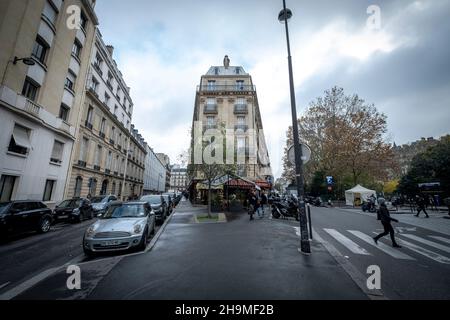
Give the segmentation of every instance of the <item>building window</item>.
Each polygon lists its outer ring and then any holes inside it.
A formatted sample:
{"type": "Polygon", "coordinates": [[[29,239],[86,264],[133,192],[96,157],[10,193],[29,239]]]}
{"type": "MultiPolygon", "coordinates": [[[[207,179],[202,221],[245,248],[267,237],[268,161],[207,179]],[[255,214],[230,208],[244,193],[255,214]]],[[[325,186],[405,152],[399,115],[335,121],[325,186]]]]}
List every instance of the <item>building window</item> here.
{"type": "Polygon", "coordinates": [[[106,119],[104,118],[102,118],[100,129],[100,133],[103,133],[104,135],[105,131],[106,123],[106,119]]]}
{"type": "Polygon", "coordinates": [[[43,201],[50,201],[52,197],[53,190],[54,188],[55,180],[47,180],[45,186],[44,190],[43,201]]]}
{"type": "Polygon", "coordinates": [[[87,123],[92,125],[93,115],[93,108],[90,106],[88,109],[88,111],[86,121],[87,123]]]}
{"type": "Polygon", "coordinates": [[[209,106],[215,106],[216,104],[216,99],[214,98],[207,98],[207,103],[205,103],[209,106]]]}
{"type": "Polygon", "coordinates": [[[82,45],[78,42],[80,41],[76,40],[75,41],[72,48],[72,52],[79,60],[80,58],[82,47],[82,45]]]}
{"type": "Polygon", "coordinates": [[[54,26],[56,25],[57,13],[58,15],[57,11],[49,1],[46,1],[44,9],[43,14],[53,25],[54,26]]]}
{"type": "Polygon", "coordinates": [[[215,125],[215,117],[213,116],[208,116],[207,119],[207,124],[210,128],[211,127],[215,125]]]}
{"type": "Polygon", "coordinates": [[[17,177],[8,175],[3,175],[1,176],[0,185],[0,202],[2,202],[11,201],[12,197],[12,193],[13,193],[16,180],[17,177]]]}
{"type": "Polygon", "coordinates": [[[101,71],[103,63],[103,59],[101,57],[99,53],[97,53],[95,59],[94,63],[94,67],[101,75],[102,73],[102,71],[101,71]]]}
{"type": "Polygon", "coordinates": [[[87,152],[89,144],[89,140],[87,138],[83,137],[83,138],[80,150],[80,155],[79,160],[81,161],[85,161],[87,156],[87,152]]]}
{"type": "Polygon", "coordinates": [[[237,124],[240,125],[245,125],[245,117],[243,116],[238,116],[237,119],[237,124]]]}
{"type": "Polygon", "coordinates": [[[69,116],[70,108],[67,106],[63,104],[61,104],[59,114],[59,118],[65,121],[67,121],[69,116]]]}
{"type": "Polygon", "coordinates": [[[114,110],[114,117],[115,115],[117,119],[117,115],[118,107],[119,106],[115,105],[114,110]]]}
{"type": "Polygon", "coordinates": [[[72,91],[74,91],[74,85],[76,80],[76,76],[69,70],[68,74],[67,75],[65,83],[65,87],[72,91]]]}
{"type": "Polygon", "coordinates": [[[93,196],[96,194],[97,180],[94,178],[90,178],[88,182],[88,185],[89,193],[92,197],[93,196]]]}
{"type": "Polygon", "coordinates": [[[113,143],[114,143],[116,134],[115,132],[115,128],[113,125],[111,131],[110,139],[112,142],[113,143]]]}
{"type": "Polygon", "coordinates": [[[108,72],[107,82],[107,86],[112,90],[113,75],[112,76],[111,72],[108,72]]]}
{"type": "Polygon", "coordinates": [[[218,75],[219,73],[219,68],[217,67],[215,67],[214,70],[215,75],[218,75]]]}
{"type": "Polygon", "coordinates": [[[236,83],[236,90],[240,90],[238,91],[244,90],[244,81],[242,80],[237,80],[236,83]]]}
{"type": "Polygon", "coordinates": [[[235,71],[236,74],[240,74],[240,69],[241,68],[237,67],[236,66],[235,71]]]}
{"type": "Polygon", "coordinates": [[[118,195],[119,199],[121,197],[122,189],[122,182],[119,183],[118,195]]]}
{"type": "Polygon", "coordinates": [[[19,125],[15,124],[8,148],[8,151],[11,152],[24,155],[28,154],[29,150],[31,149],[30,136],[30,129],[23,127],[19,125]]]}
{"type": "Polygon", "coordinates": [[[112,183],[111,194],[115,194],[116,190],[116,183],[114,182],[112,183]]]}
{"type": "Polygon", "coordinates": [[[214,91],[216,88],[216,81],[214,80],[208,80],[207,89],[209,91],[214,91]]]}
{"type": "Polygon", "coordinates": [[[237,147],[238,151],[241,151],[245,149],[245,138],[238,137],[237,140],[237,147]]]}
{"type": "Polygon", "coordinates": [[[105,98],[104,102],[107,106],[110,100],[110,96],[105,92],[105,98]]]}
{"type": "Polygon", "coordinates": [[[79,176],[78,176],[75,181],[74,196],[75,197],[80,197],[81,193],[82,183],[83,179],[79,176]]]}
{"type": "Polygon", "coordinates": [[[29,100],[36,101],[37,96],[39,88],[39,85],[32,80],[32,79],[27,77],[25,80],[22,92],[22,95],[29,99],[29,100]]]}
{"type": "Polygon", "coordinates": [[[109,170],[111,169],[112,153],[113,152],[109,151],[107,156],[106,163],[106,169],[110,169],[109,170]]]}
{"type": "Polygon", "coordinates": [[[32,52],[32,56],[34,57],[42,63],[45,64],[45,61],[48,49],[48,46],[43,39],[38,36],[35,41],[32,52]]]}
{"type": "Polygon", "coordinates": [[[100,163],[102,155],[102,146],[100,145],[98,145],[96,151],[95,157],[95,161],[94,165],[96,166],[100,166],[100,163]]]}
{"type": "Polygon", "coordinates": [[[62,163],[62,158],[63,154],[64,144],[60,142],[55,140],[52,152],[50,161],[54,163],[62,163]]]}
{"type": "Polygon", "coordinates": [[[92,77],[91,85],[91,89],[96,93],[97,93],[97,91],[99,83],[95,78],[96,77],[92,77]]]}
{"type": "Polygon", "coordinates": [[[80,27],[84,30],[86,30],[88,20],[87,19],[86,14],[85,16],[84,12],[81,12],[80,19],[80,27]]]}

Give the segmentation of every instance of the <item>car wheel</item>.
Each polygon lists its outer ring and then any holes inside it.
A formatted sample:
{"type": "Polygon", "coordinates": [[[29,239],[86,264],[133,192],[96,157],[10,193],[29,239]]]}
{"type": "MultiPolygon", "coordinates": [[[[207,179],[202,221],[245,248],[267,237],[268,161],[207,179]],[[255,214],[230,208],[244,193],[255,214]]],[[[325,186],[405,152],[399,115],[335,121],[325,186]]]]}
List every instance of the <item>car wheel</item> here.
{"type": "Polygon", "coordinates": [[[39,224],[38,231],[40,233],[46,233],[50,230],[51,224],[51,219],[48,217],[43,217],[39,224]]]}
{"type": "Polygon", "coordinates": [[[141,240],[141,241],[138,248],[141,250],[145,250],[147,245],[147,241],[148,237],[147,236],[148,230],[144,230],[141,240]]]}
{"type": "Polygon", "coordinates": [[[89,256],[89,258],[94,256],[94,252],[84,247],[84,246],[83,244],[83,249],[84,253],[88,258],[89,256]]]}

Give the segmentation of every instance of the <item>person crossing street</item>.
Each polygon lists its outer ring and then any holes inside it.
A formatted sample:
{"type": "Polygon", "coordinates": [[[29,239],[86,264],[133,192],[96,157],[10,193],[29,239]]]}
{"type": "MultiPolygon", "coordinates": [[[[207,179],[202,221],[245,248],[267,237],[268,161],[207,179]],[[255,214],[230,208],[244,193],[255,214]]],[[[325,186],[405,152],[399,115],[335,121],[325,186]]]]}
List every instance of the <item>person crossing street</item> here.
{"type": "Polygon", "coordinates": [[[379,211],[379,213],[380,219],[384,229],[384,232],[380,234],[373,238],[375,244],[378,244],[378,240],[382,237],[386,236],[386,235],[390,234],[392,245],[395,248],[401,248],[401,246],[396,242],[394,229],[393,228],[391,224],[391,221],[397,222],[398,224],[398,220],[390,217],[390,214],[388,209],[385,203],[385,199],[379,197],[378,201],[380,206],[379,211]]]}

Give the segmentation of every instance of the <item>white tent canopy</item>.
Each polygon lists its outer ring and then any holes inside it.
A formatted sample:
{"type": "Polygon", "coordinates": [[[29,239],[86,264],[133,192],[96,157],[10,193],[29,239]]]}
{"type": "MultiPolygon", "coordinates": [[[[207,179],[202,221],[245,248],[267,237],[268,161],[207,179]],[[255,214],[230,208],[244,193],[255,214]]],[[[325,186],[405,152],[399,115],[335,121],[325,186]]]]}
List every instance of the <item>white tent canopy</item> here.
{"type": "Polygon", "coordinates": [[[371,195],[375,195],[376,197],[376,191],[365,188],[360,185],[358,185],[353,188],[349,190],[345,191],[346,205],[358,205],[367,200],[371,195]]]}

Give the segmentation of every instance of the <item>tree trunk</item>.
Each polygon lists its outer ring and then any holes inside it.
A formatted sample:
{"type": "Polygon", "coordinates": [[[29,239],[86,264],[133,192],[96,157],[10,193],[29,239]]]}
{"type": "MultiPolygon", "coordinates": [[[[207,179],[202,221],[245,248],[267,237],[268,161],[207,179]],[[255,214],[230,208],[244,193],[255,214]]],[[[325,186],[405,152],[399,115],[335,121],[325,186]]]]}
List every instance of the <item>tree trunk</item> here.
{"type": "Polygon", "coordinates": [[[208,218],[209,218],[213,217],[211,215],[211,182],[209,182],[208,187],[208,218]]]}

